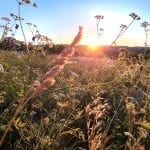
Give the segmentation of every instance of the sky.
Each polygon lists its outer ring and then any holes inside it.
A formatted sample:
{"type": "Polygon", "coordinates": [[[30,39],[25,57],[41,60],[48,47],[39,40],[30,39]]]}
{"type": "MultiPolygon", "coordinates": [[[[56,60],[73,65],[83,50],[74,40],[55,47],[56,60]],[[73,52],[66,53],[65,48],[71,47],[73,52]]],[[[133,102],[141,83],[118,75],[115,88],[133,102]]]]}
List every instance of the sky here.
{"type": "MultiPolygon", "coordinates": [[[[145,37],[144,30],[140,25],[144,20],[150,22],[150,10],[149,8],[150,4],[150,0],[105,0],[35,0],[30,2],[36,2],[39,8],[34,8],[30,6],[22,6],[21,12],[22,16],[25,20],[24,22],[30,22],[37,25],[40,33],[48,36],[52,39],[55,44],[62,43],[70,43],[78,31],[78,26],[83,26],[83,38],[80,44],[91,44],[110,45],[120,30],[120,24],[128,24],[131,20],[129,14],[133,12],[137,14],[141,17],[141,20],[133,22],[133,24],[117,42],[117,45],[138,46],[143,46],[145,41],[145,37]],[[96,33],[96,19],[93,17],[96,15],[103,15],[104,19],[100,21],[100,27],[104,29],[104,32],[98,40],[96,33]]],[[[12,13],[17,14],[18,10],[17,9],[17,5],[16,0],[0,0],[0,17],[4,16],[9,17],[9,14],[12,13]]],[[[28,40],[31,41],[32,35],[26,25],[24,25],[25,34],[28,40]]],[[[16,38],[22,40],[23,38],[21,32],[17,30],[16,38]]],[[[0,25],[2,25],[4,21],[0,20],[0,25]]]]}

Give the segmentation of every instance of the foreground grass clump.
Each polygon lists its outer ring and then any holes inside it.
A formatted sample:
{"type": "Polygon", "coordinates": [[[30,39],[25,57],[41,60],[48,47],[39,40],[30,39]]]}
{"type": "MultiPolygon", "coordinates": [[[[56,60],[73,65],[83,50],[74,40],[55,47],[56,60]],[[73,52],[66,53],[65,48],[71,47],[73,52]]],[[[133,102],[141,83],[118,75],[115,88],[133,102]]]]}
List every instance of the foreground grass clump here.
{"type": "MultiPolygon", "coordinates": [[[[23,110],[13,124],[12,128],[9,132],[2,146],[3,149],[50,149],[54,150],[61,149],[88,149],[93,150],[100,149],[104,150],[129,149],[148,149],[150,138],[150,95],[149,91],[150,79],[150,64],[149,60],[144,60],[141,55],[138,59],[131,58],[126,51],[122,51],[117,60],[111,60],[107,58],[98,59],[92,58],[73,58],[72,63],[67,64],[63,70],[56,78],[56,84],[43,93],[34,97],[28,102],[23,110]]],[[[0,111],[0,134],[3,134],[9,121],[13,115],[19,102],[19,98],[25,95],[26,91],[30,88],[35,88],[38,84],[44,74],[49,68],[53,66],[53,58],[49,56],[33,55],[28,65],[26,56],[19,56],[13,53],[1,52],[0,55],[0,111]]]]}

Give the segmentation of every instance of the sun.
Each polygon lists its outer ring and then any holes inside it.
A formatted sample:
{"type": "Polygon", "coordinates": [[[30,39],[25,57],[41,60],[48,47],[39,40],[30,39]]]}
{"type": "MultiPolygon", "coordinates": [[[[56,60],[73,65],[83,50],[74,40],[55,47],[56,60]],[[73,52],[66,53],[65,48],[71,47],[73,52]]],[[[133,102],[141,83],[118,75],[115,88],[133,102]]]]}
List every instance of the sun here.
{"type": "Polygon", "coordinates": [[[88,42],[88,46],[91,51],[97,51],[99,45],[100,45],[98,40],[97,39],[93,40],[95,39],[91,40],[88,42]]]}
{"type": "Polygon", "coordinates": [[[89,45],[88,46],[91,51],[96,51],[97,49],[97,45],[93,44],[91,44],[89,45]]]}
{"type": "Polygon", "coordinates": [[[101,39],[99,39],[95,36],[93,35],[93,31],[92,33],[90,32],[86,32],[84,35],[84,37],[82,41],[82,45],[86,45],[88,47],[88,51],[92,51],[90,52],[94,51],[92,52],[97,51],[98,51],[98,48],[101,44],[101,39]]]}

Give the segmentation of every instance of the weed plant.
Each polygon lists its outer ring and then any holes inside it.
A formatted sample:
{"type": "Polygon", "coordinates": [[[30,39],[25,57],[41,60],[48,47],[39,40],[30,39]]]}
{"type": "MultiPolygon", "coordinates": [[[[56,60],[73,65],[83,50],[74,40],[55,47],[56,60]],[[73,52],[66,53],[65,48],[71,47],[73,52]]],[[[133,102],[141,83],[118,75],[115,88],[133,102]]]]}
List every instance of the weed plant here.
{"type": "MultiPolygon", "coordinates": [[[[121,52],[118,59],[113,61],[105,57],[105,61],[99,60],[95,61],[95,65],[90,65],[93,60],[90,58],[81,58],[82,60],[77,59],[76,62],[67,64],[63,70],[57,75],[55,85],[43,93],[32,98],[24,107],[13,123],[2,145],[2,149],[76,149],[119,149],[148,149],[150,137],[149,133],[150,129],[150,102],[149,87],[150,83],[149,76],[150,75],[149,60],[145,61],[142,57],[135,60],[130,56],[127,50],[121,50],[121,52]],[[113,65],[109,63],[106,62],[112,61],[113,65]]],[[[25,79],[27,69],[25,69],[26,61],[26,56],[19,56],[13,53],[7,52],[0,52],[0,64],[1,69],[0,74],[1,78],[0,82],[0,104],[1,102],[0,110],[1,118],[0,131],[1,135],[3,134],[9,121],[13,115],[19,102],[19,98],[25,95],[26,89],[31,88],[31,82],[33,90],[40,84],[39,81],[49,67],[52,67],[55,59],[51,56],[34,55],[32,59],[28,85],[26,83],[25,79]],[[36,61],[40,59],[42,61],[36,61]]]]}

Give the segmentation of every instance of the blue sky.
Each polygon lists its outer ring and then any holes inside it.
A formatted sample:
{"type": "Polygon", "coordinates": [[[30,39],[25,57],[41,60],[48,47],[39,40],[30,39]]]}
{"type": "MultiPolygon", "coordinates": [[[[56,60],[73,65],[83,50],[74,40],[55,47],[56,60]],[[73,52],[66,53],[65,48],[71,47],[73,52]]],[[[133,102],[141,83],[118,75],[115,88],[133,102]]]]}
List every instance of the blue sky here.
{"type": "MultiPolygon", "coordinates": [[[[140,23],[144,21],[150,21],[150,10],[149,8],[150,4],[150,0],[125,0],[127,1],[119,0],[35,0],[31,2],[36,2],[39,8],[34,8],[27,6],[22,6],[22,17],[25,18],[25,22],[29,22],[33,23],[37,25],[40,32],[48,36],[52,39],[54,43],[67,43],[71,42],[74,36],[78,30],[78,26],[81,25],[84,27],[84,34],[82,42],[84,44],[95,44],[95,41],[102,45],[109,45],[113,40],[119,31],[120,29],[119,27],[121,23],[125,24],[129,23],[131,19],[128,15],[133,12],[137,13],[141,17],[141,21],[135,21],[131,27],[117,42],[118,45],[124,45],[139,46],[144,45],[144,37],[145,39],[143,28],[140,27],[140,23]],[[96,34],[96,21],[93,16],[98,14],[104,15],[104,18],[100,25],[103,29],[104,27],[104,32],[100,39],[97,42],[96,34]]],[[[9,16],[9,13],[13,13],[17,14],[17,5],[16,0],[0,0],[0,17],[9,16]]],[[[28,40],[31,40],[32,36],[28,29],[24,27],[26,32],[25,32],[28,40]]],[[[17,38],[22,39],[22,35],[18,31],[17,38]]],[[[4,23],[1,20],[0,24],[4,23]]]]}

